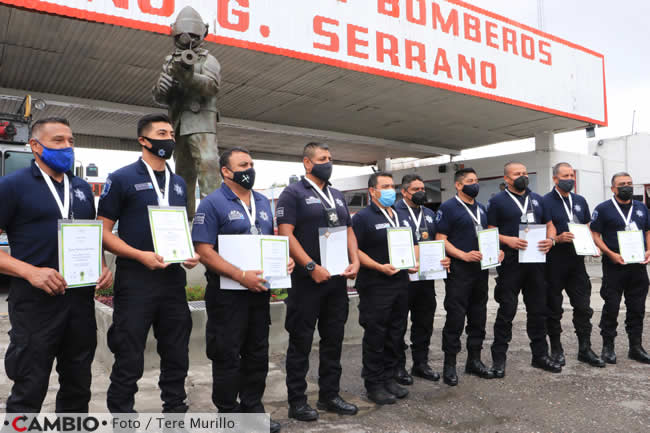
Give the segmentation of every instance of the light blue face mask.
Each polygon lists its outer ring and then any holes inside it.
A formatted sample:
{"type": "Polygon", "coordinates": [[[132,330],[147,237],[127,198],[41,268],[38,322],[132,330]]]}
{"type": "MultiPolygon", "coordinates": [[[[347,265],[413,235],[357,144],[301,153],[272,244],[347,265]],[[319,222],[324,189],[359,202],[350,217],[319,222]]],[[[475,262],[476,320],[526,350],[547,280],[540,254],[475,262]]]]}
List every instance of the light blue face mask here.
{"type": "Polygon", "coordinates": [[[381,190],[381,195],[378,200],[381,205],[385,207],[389,207],[393,205],[395,201],[396,197],[396,192],[395,190],[391,188],[392,189],[381,190]]]}

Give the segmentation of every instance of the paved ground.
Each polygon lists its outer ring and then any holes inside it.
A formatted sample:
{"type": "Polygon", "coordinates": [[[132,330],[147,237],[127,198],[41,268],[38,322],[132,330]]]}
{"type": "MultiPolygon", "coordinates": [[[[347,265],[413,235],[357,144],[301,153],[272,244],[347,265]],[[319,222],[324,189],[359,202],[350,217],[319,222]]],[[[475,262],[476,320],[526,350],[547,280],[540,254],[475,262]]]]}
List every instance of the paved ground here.
{"type": "MultiPolygon", "coordinates": [[[[360,414],[354,417],[343,417],[322,413],[317,423],[301,423],[287,420],[286,391],[284,383],[284,356],[272,358],[265,401],[272,416],[282,422],[284,432],[395,432],[399,433],[434,432],[646,432],[650,431],[650,367],[626,359],[627,343],[622,324],[619,328],[620,337],[617,341],[619,364],[602,369],[591,368],[575,361],[577,344],[571,323],[570,305],[566,304],[563,325],[566,331],[563,337],[568,363],[561,374],[545,373],[530,367],[530,354],[525,329],[525,311],[521,308],[515,320],[506,379],[486,381],[461,374],[459,386],[452,388],[440,383],[418,381],[410,388],[411,396],[395,405],[379,408],[365,399],[360,374],[360,345],[345,345],[343,362],[342,396],[360,406],[360,414]]],[[[191,365],[187,386],[192,412],[210,412],[214,410],[210,400],[211,379],[209,364],[191,365]]],[[[160,411],[159,391],[157,387],[157,372],[151,371],[139,383],[140,391],[137,397],[137,410],[144,412],[160,411]]],[[[107,366],[95,362],[94,373],[92,411],[106,412],[105,393],[108,384],[107,366]]],[[[438,307],[431,350],[431,365],[438,370],[442,367],[442,355],[440,350],[441,330],[444,321],[444,308],[438,307]]],[[[592,305],[595,310],[594,323],[598,323],[603,302],[597,294],[600,287],[600,269],[592,265],[593,288],[592,305]]],[[[4,354],[8,340],[6,333],[9,327],[5,303],[0,301],[0,359],[4,354]]],[[[317,349],[312,356],[312,366],[309,378],[309,399],[313,406],[317,397],[317,349]]],[[[4,401],[9,392],[10,384],[0,364],[0,401],[4,401]]],[[[52,411],[57,382],[54,375],[43,411],[52,411]]],[[[496,304],[490,300],[488,320],[488,345],[491,340],[496,304]]],[[[646,319],[644,345],[650,349],[650,319],[646,319]]],[[[593,335],[595,350],[600,351],[601,343],[596,326],[593,335]]],[[[440,304],[444,291],[441,284],[437,291],[440,304]]],[[[464,351],[459,357],[459,366],[463,365],[465,357],[464,351]]],[[[489,352],[485,351],[484,359],[489,361],[489,352]]],[[[0,289],[0,300],[7,295],[0,289]]],[[[624,306],[619,320],[624,321],[624,306]]]]}

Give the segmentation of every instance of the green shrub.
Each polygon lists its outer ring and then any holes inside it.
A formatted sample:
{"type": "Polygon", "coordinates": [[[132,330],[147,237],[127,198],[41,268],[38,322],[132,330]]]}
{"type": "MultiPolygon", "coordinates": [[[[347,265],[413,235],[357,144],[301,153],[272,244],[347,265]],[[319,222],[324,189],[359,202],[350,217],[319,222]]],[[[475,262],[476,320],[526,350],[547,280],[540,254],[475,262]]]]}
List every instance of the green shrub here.
{"type": "Polygon", "coordinates": [[[201,286],[187,286],[186,289],[186,298],[188,302],[197,301],[201,301],[205,299],[205,288],[201,286]]]}

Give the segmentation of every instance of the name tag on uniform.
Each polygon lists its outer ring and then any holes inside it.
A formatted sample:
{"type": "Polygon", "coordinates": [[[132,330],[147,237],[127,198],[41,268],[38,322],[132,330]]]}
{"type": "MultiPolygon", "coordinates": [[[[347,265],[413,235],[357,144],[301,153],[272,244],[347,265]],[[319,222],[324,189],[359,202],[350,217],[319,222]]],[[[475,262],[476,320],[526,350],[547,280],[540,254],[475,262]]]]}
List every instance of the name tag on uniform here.
{"type": "Polygon", "coordinates": [[[242,220],[244,219],[244,215],[238,211],[234,210],[229,213],[228,217],[230,221],[238,220],[242,220]]]}
{"type": "Polygon", "coordinates": [[[147,182],[145,183],[135,184],[134,187],[137,190],[135,191],[151,190],[153,189],[153,185],[151,182],[147,182]]]}
{"type": "Polygon", "coordinates": [[[382,223],[380,224],[376,224],[375,227],[376,230],[380,230],[385,229],[390,227],[390,224],[388,223],[382,223]]]}
{"type": "Polygon", "coordinates": [[[319,198],[311,196],[306,198],[306,204],[310,205],[315,204],[320,204],[321,202],[321,200],[319,198]]]}

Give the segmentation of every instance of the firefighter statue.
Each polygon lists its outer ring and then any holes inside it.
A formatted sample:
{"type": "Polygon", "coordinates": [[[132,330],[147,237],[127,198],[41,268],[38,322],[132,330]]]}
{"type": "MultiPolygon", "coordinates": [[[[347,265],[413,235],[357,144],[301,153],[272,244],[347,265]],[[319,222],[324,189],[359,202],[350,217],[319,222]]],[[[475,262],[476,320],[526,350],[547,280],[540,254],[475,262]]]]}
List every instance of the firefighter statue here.
{"type": "Polygon", "coordinates": [[[217,97],[220,86],[220,65],[216,58],[203,48],[204,40],[208,33],[208,24],[203,22],[199,13],[190,6],[186,6],[181,10],[171,28],[171,34],[174,39],[176,49],[171,55],[167,56],[158,80],[153,89],[154,101],[167,108],[175,130],[176,144],[174,155],[177,174],[184,178],[187,184],[187,209],[190,220],[194,217],[197,177],[201,199],[220,186],[217,124],[219,117],[217,106],[217,97]]]}

